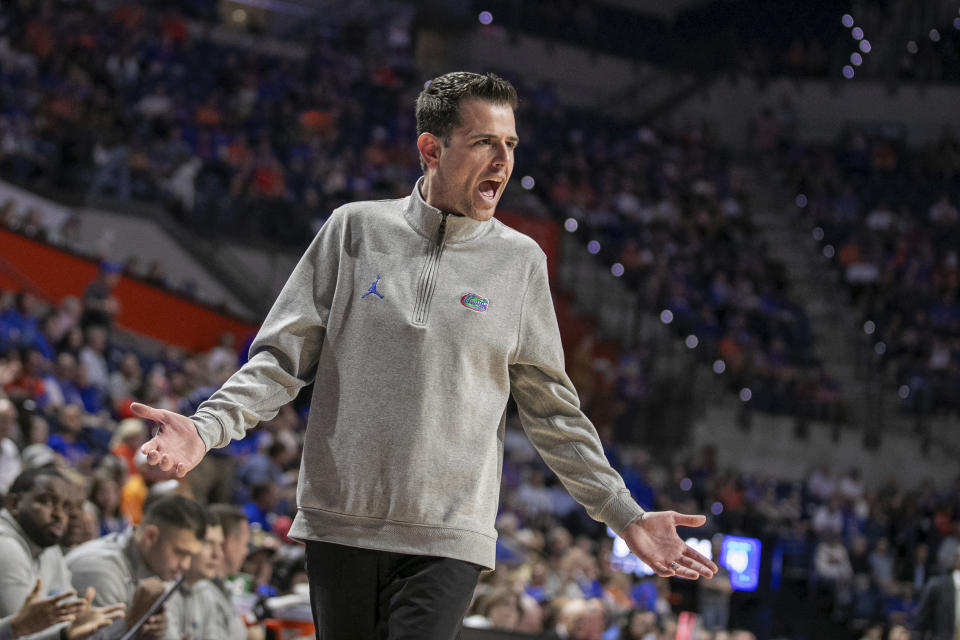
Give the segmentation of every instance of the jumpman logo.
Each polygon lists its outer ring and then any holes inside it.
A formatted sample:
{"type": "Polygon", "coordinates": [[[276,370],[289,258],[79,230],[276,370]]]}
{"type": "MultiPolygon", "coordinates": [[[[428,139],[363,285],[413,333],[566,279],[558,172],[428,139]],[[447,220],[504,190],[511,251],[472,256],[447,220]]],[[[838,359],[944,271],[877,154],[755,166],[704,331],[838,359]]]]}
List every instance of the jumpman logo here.
{"type": "Polygon", "coordinates": [[[381,278],[379,275],[378,275],[375,281],[371,285],[368,291],[363,295],[361,299],[365,298],[372,294],[377,296],[382,299],[385,297],[377,291],[377,285],[381,278]]]}

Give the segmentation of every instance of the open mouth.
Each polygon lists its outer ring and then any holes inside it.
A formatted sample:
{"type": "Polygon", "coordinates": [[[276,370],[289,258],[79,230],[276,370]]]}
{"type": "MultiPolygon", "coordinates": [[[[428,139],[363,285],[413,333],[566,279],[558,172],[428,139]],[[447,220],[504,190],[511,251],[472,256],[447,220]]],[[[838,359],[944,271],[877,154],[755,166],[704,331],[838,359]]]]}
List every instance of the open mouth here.
{"type": "Polygon", "coordinates": [[[484,180],[479,185],[479,191],[482,197],[491,202],[495,200],[501,185],[501,182],[496,180],[484,180]]]}

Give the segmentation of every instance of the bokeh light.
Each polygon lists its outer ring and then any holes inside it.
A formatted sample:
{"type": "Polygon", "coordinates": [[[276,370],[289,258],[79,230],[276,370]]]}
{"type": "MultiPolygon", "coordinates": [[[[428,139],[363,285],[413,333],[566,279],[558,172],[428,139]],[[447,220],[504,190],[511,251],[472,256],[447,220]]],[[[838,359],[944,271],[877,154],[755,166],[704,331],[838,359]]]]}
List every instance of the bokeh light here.
{"type": "Polygon", "coordinates": [[[611,267],[611,272],[613,276],[617,277],[621,277],[624,273],[624,267],[620,262],[614,263],[611,267]]]}
{"type": "Polygon", "coordinates": [[[864,39],[860,42],[859,46],[860,50],[864,53],[868,53],[872,50],[872,46],[869,40],[864,39]]]}
{"type": "Polygon", "coordinates": [[[849,65],[845,65],[842,70],[842,73],[845,79],[853,79],[855,73],[853,67],[849,65]]]}
{"type": "Polygon", "coordinates": [[[696,335],[691,335],[687,336],[685,340],[685,344],[687,348],[692,349],[696,348],[699,344],[699,340],[696,335]]]}
{"type": "Polygon", "coordinates": [[[490,25],[493,21],[493,17],[491,12],[487,11],[480,11],[478,18],[480,23],[486,25],[490,25]]]}
{"type": "Polygon", "coordinates": [[[725,372],[726,366],[724,361],[720,359],[713,362],[712,368],[715,374],[721,374],[725,372]]]}
{"type": "Polygon", "coordinates": [[[752,391],[748,388],[742,388],[739,393],[739,397],[742,402],[749,402],[752,398],[752,391]]]}
{"type": "Polygon", "coordinates": [[[818,226],[813,229],[812,234],[813,238],[818,242],[823,240],[825,236],[825,232],[822,228],[818,226]]]}
{"type": "Polygon", "coordinates": [[[912,40],[909,40],[906,46],[907,50],[910,54],[916,54],[918,51],[918,46],[916,42],[912,40]]]}
{"type": "Polygon", "coordinates": [[[856,40],[860,40],[863,39],[864,35],[862,28],[858,27],[854,27],[851,32],[851,36],[856,40]]]}
{"type": "Polygon", "coordinates": [[[588,243],[587,248],[588,252],[594,255],[600,252],[601,246],[597,240],[593,240],[588,243]]]}
{"type": "Polygon", "coordinates": [[[822,252],[825,258],[832,259],[835,254],[835,249],[832,245],[828,244],[823,247],[822,252]]]}
{"type": "Polygon", "coordinates": [[[854,18],[849,14],[844,14],[841,19],[842,25],[847,28],[853,27],[854,23],[854,18]]]}
{"type": "Polygon", "coordinates": [[[573,218],[567,218],[564,222],[564,228],[569,232],[575,232],[578,228],[579,224],[577,220],[573,218]]]}
{"type": "Polygon", "coordinates": [[[857,52],[851,53],[850,60],[853,66],[859,66],[863,63],[863,58],[861,54],[857,52]]]}
{"type": "Polygon", "coordinates": [[[898,396],[902,399],[907,399],[910,394],[910,387],[906,385],[901,385],[898,390],[898,396]]]}
{"type": "Polygon", "coordinates": [[[673,320],[674,316],[671,310],[667,309],[662,311],[660,315],[660,319],[663,324],[670,324],[673,320]]]}
{"type": "Polygon", "coordinates": [[[535,179],[531,176],[527,175],[522,177],[521,181],[521,185],[525,190],[529,190],[533,189],[535,185],[535,179]]]}
{"type": "Polygon", "coordinates": [[[880,356],[884,355],[886,351],[886,344],[881,341],[874,344],[874,350],[877,355],[880,356]]]}
{"type": "Polygon", "coordinates": [[[863,328],[864,332],[868,335],[872,335],[876,329],[876,324],[872,320],[868,320],[864,323],[863,328]]]}
{"type": "Polygon", "coordinates": [[[940,32],[935,28],[930,30],[929,37],[932,42],[939,42],[941,38],[940,32]]]}
{"type": "Polygon", "coordinates": [[[807,197],[802,192],[796,196],[795,201],[796,206],[800,208],[805,208],[808,202],[807,197]]]}

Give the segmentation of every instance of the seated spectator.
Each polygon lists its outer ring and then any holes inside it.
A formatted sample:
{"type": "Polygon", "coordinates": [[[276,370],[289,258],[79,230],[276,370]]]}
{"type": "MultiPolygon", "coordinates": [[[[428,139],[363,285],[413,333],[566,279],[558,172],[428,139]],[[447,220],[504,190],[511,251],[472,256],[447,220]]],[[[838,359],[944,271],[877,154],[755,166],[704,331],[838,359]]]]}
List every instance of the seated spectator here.
{"type": "Polygon", "coordinates": [[[21,464],[20,451],[15,441],[17,435],[17,410],[15,406],[8,398],[0,397],[0,496],[5,495],[9,487],[20,472],[21,464]]]}
{"type": "MultiPolygon", "coordinates": [[[[95,604],[108,601],[128,603],[127,619],[116,621],[105,633],[106,638],[119,638],[142,617],[153,601],[163,590],[162,581],[173,580],[190,566],[191,558],[201,551],[206,530],[206,516],[199,504],[180,496],[158,498],[145,512],[141,524],[130,528],[121,533],[110,534],[77,547],[67,557],[75,588],[82,589],[92,586],[96,589],[95,604]],[[157,577],[160,581],[147,581],[157,577]]],[[[140,632],[140,638],[163,638],[167,621],[163,612],[152,615],[140,632]]]]}
{"type": "Polygon", "coordinates": [[[464,625],[475,628],[490,628],[506,630],[515,630],[519,622],[522,612],[519,596],[511,589],[507,587],[501,587],[494,590],[475,604],[474,609],[474,614],[467,617],[464,621],[464,625]]]}
{"type": "MultiPolygon", "coordinates": [[[[27,470],[16,478],[10,488],[6,501],[7,508],[0,512],[0,619],[16,613],[35,590],[39,579],[46,587],[48,593],[76,593],[71,586],[71,575],[58,544],[66,533],[68,524],[67,505],[71,495],[68,483],[58,471],[49,468],[27,470]]],[[[38,633],[32,640],[79,640],[112,623],[123,616],[124,605],[113,602],[106,606],[89,606],[96,594],[86,590],[82,606],[76,610],[72,620],[59,623],[38,633]]]]}
{"type": "Polygon", "coordinates": [[[179,590],[170,597],[165,605],[168,624],[165,637],[169,640],[181,640],[185,638],[203,638],[209,640],[232,640],[245,637],[245,631],[236,612],[227,610],[228,615],[222,616],[224,609],[217,606],[220,599],[213,581],[220,576],[223,566],[223,529],[217,517],[208,513],[206,533],[200,551],[192,557],[189,568],[183,573],[183,582],[179,590]]]}

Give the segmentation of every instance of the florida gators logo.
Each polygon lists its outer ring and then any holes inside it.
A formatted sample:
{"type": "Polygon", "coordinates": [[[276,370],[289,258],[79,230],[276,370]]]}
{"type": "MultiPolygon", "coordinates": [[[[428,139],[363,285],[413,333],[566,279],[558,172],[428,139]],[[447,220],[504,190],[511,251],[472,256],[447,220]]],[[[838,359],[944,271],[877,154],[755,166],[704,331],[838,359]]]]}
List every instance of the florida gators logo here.
{"type": "Polygon", "coordinates": [[[461,304],[468,309],[475,312],[483,312],[487,310],[489,300],[477,294],[471,293],[465,293],[460,299],[461,304]]]}

